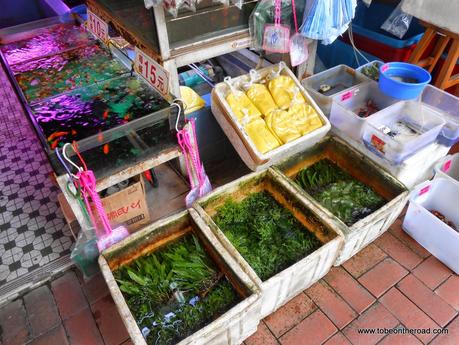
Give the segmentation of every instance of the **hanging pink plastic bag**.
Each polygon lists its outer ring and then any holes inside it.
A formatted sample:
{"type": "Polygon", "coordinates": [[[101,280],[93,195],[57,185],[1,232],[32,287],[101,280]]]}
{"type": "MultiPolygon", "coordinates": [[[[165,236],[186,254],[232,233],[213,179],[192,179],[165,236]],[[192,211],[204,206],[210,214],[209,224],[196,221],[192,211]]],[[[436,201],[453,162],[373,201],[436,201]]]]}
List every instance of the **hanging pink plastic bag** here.
{"type": "Polygon", "coordinates": [[[290,28],[287,26],[281,24],[281,0],[275,0],[274,4],[275,6],[275,11],[274,24],[266,24],[264,28],[263,41],[263,49],[268,52],[279,53],[287,53],[289,50],[290,28]]]}

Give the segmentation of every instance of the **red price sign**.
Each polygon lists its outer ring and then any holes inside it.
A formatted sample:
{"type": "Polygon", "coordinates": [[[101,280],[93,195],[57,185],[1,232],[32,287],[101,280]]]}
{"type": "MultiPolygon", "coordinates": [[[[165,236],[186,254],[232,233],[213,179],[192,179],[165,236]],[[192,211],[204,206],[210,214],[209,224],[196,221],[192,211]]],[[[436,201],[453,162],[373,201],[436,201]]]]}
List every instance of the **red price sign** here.
{"type": "Polygon", "coordinates": [[[161,94],[164,96],[168,95],[169,91],[169,74],[163,67],[150,57],[141,50],[136,47],[135,49],[136,55],[134,64],[134,68],[137,73],[141,76],[152,86],[161,94]]]}
{"type": "Polygon", "coordinates": [[[86,25],[89,31],[95,36],[105,42],[109,40],[108,31],[108,24],[105,22],[99,17],[93,13],[89,10],[87,12],[88,20],[87,18],[87,23],[86,25]]]}

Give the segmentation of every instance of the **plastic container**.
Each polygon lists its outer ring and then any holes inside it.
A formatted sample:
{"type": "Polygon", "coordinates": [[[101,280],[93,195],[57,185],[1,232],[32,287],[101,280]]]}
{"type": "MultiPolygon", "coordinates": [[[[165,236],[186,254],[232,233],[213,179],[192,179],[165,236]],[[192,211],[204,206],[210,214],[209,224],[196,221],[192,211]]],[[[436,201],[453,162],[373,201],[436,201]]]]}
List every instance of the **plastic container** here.
{"type": "Polygon", "coordinates": [[[337,267],[357,253],[387,230],[391,224],[395,221],[403,209],[408,199],[409,194],[405,186],[363,154],[355,150],[338,137],[328,137],[314,147],[289,158],[272,168],[283,176],[294,190],[297,195],[302,196],[321,211],[322,218],[334,224],[334,228],[344,236],[344,243],[334,264],[337,267]],[[299,171],[325,158],[332,160],[356,179],[370,187],[385,199],[387,203],[369,215],[349,226],[344,223],[293,181],[299,171]]]}
{"type": "Polygon", "coordinates": [[[337,66],[304,79],[301,83],[307,90],[315,100],[326,116],[329,116],[331,110],[332,100],[334,97],[338,97],[350,89],[362,83],[367,83],[371,80],[364,75],[345,65],[339,65],[337,66]],[[322,85],[327,85],[332,87],[329,91],[322,93],[318,92],[322,85]]]}
{"type": "Polygon", "coordinates": [[[437,111],[432,108],[427,106],[420,102],[408,101],[398,102],[374,115],[366,121],[363,131],[363,141],[368,148],[393,164],[399,164],[406,158],[416,152],[423,147],[435,141],[445,122],[437,111]],[[399,127],[396,133],[402,129],[405,133],[393,136],[395,125],[399,127]],[[390,130],[391,132],[385,134],[382,130],[390,130]]]}
{"type": "Polygon", "coordinates": [[[459,184],[459,152],[453,155],[449,155],[445,157],[436,164],[434,169],[435,171],[435,178],[444,178],[451,179],[454,183],[459,184]]]}
{"type": "Polygon", "coordinates": [[[202,328],[178,343],[179,345],[192,344],[239,344],[245,339],[256,331],[260,318],[260,290],[241,269],[231,256],[226,253],[217,239],[209,233],[204,234],[189,213],[195,211],[191,210],[182,212],[156,222],[134,234],[103,252],[99,259],[99,264],[104,278],[125,326],[134,344],[139,345],[146,345],[145,340],[112,273],[120,266],[127,264],[139,257],[147,254],[172,241],[191,232],[195,234],[203,247],[215,263],[216,267],[228,277],[235,289],[241,296],[241,301],[223,314],[202,328]]]}
{"type": "Polygon", "coordinates": [[[409,206],[402,225],[403,229],[420,244],[447,266],[453,270],[456,274],[459,274],[459,233],[438,218],[430,212],[434,210],[439,212],[443,215],[459,229],[459,212],[457,212],[457,206],[459,203],[459,184],[454,183],[451,179],[437,178],[436,179],[422,183],[415,188],[411,194],[409,206]]]}
{"type": "Polygon", "coordinates": [[[422,102],[438,110],[443,118],[446,122],[438,138],[439,143],[447,146],[451,146],[458,142],[459,142],[459,98],[449,93],[439,89],[431,85],[426,85],[420,98],[422,102]]]}
{"type": "Polygon", "coordinates": [[[431,76],[429,72],[418,66],[412,64],[401,62],[389,62],[391,63],[386,63],[380,67],[380,73],[379,86],[381,91],[389,96],[403,100],[408,100],[417,98],[421,93],[426,85],[431,81],[431,76]]]}
{"type": "MultiPolygon", "coordinates": [[[[262,154],[256,147],[239,122],[226,101],[226,97],[230,91],[228,86],[224,83],[220,83],[216,85],[212,92],[212,101],[211,108],[215,118],[233,146],[247,166],[253,171],[260,171],[282,160],[286,155],[290,155],[312,146],[323,138],[327,134],[331,127],[330,123],[313,99],[300,83],[290,69],[285,66],[281,71],[281,75],[288,75],[293,79],[303,96],[319,115],[323,123],[323,126],[297,139],[287,143],[275,149],[262,154]]],[[[268,76],[273,69],[278,70],[278,65],[274,65],[257,71],[262,78],[268,76]]],[[[250,81],[248,74],[231,80],[236,84],[250,81]]]]}
{"type": "Polygon", "coordinates": [[[330,116],[330,121],[334,127],[342,131],[347,136],[354,140],[360,140],[363,127],[365,122],[375,114],[373,114],[367,117],[361,117],[357,114],[361,108],[366,106],[371,101],[372,103],[379,111],[399,101],[380,92],[376,82],[371,82],[369,83],[360,85],[338,96],[333,98],[333,101],[330,116]]]}
{"type": "Polygon", "coordinates": [[[375,60],[371,61],[362,65],[356,69],[359,72],[363,74],[367,77],[373,80],[378,81],[379,81],[379,68],[385,63],[383,62],[378,60],[375,60]],[[378,78],[375,78],[371,77],[365,73],[364,72],[366,69],[371,68],[369,67],[377,69],[377,72],[378,78]]]}
{"type": "Polygon", "coordinates": [[[292,186],[276,172],[270,169],[264,171],[250,174],[221,187],[216,189],[204,198],[198,200],[193,206],[208,225],[208,231],[214,233],[228,252],[232,255],[242,268],[262,290],[261,301],[261,318],[268,316],[298,294],[326,275],[335,261],[343,240],[332,225],[323,219],[321,211],[306,199],[296,193],[292,186]],[[269,192],[279,203],[291,211],[302,224],[316,235],[323,245],[319,248],[294,264],[264,281],[261,280],[253,269],[218,227],[212,219],[218,207],[222,205],[230,197],[235,201],[240,201],[252,193],[265,190],[269,192]]]}

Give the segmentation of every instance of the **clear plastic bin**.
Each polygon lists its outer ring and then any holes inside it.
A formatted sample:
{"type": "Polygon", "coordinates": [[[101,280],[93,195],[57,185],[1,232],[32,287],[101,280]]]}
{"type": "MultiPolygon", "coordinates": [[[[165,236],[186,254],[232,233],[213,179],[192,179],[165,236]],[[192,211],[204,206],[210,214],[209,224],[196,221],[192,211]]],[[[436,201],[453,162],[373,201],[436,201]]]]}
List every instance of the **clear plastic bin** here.
{"type": "Polygon", "coordinates": [[[330,121],[332,125],[341,131],[347,136],[354,140],[361,141],[361,135],[365,122],[375,114],[381,110],[399,101],[380,92],[376,82],[371,82],[360,85],[338,96],[334,96],[330,116],[330,121]],[[377,111],[366,117],[362,117],[358,115],[360,109],[368,105],[369,105],[370,100],[377,110],[377,111]]]}
{"type": "Polygon", "coordinates": [[[434,169],[435,171],[435,178],[444,178],[451,179],[455,183],[459,185],[459,153],[455,153],[457,154],[447,156],[442,159],[436,164],[434,169]]]}
{"type": "Polygon", "coordinates": [[[330,113],[332,102],[332,98],[340,95],[357,85],[368,82],[371,80],[359,72],[345,65],[339,65],[332,68],[309,77],[305,79],[301,82],[322,110],[327,117],[330,113]],[[318,91],[322,85],[328,85],[332,87],[329,91],[321,93],[318,91]]]}
{"type": "Polygon", "coordinates": [[[373,80],[377,81],[379,80],[379,68],[385,63],[379,60],[376,60],[369,62],[355,69],[355,70],[361,73],[367,77],[373,80]],[[367,70],[372,66],[374,66],[376,74],[378,77],[376,78],[374,78],[368,75],[365,71],[366,70],[367,70]]]}
{"type": "Polygon", "coordinates": [[[451,146],[458,142],[459,142],[459,98],[451,94],[437,88],[431,85],[426,85],[421,96],[421,101],[426,104],[440,111],[446,123],[439,136],[438,140],[442,145],[451,146]]]}
{"type": "Polygon", "coordinates": [[[435,141],[445,122],[439,113],[434,109],[420,102],[410,101],[404,101],[396,103],[374,115],[365,122],[363,133],[363,140],[365,144],[370,150],[394,164],[399,164],[406,158],[416,152],[423,147],[435,141]]]}
{"type": "Polygon", "coordinates": [[[410,197],[410,203],[402,226],[404,230],[420,244],[457,274],[459,274],[459,232],[436,217],[431,211],[438,211],[450,221],[458,228],[459,226],[459,212],[457,212],[457,206],[459,203],[459,184],[455,184],[452,180],[443,178],[438,178],[431,181],[427,181],[417,186],[413,191],[410,197]]]}

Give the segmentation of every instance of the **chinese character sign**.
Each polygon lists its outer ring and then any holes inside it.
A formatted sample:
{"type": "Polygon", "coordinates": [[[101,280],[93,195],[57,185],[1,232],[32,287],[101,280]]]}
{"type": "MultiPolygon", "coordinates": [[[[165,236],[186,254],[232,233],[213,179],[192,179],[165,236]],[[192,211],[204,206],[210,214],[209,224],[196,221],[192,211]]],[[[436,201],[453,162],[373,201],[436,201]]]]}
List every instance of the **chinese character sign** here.
{"type": "Polygon", "coordinates": [[[108,24],[105,22],[99,17],[95,15],[95,14],[88,10],[87,13],[88,18],[86,24],[87,28],[91,33],[104,42],[107,42],[109,38],[108,33],[108,24]]]}
{"type": "Polygon", "coordinates": [[[136,54],[134,68],[137,73],[141,76],[162,95],[167,95],[169,91],[169,76],[167,71],[160,65],[154,60],[142,51],[136,47],[136,54]]]}

